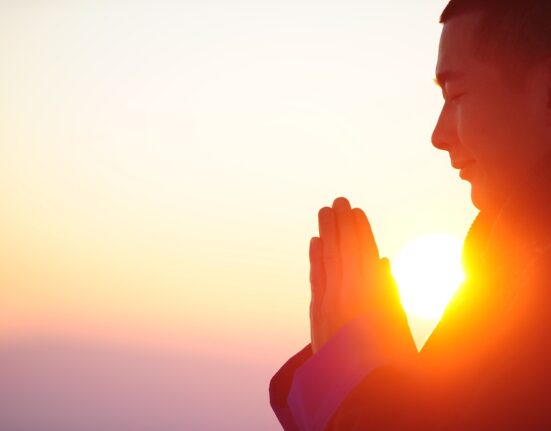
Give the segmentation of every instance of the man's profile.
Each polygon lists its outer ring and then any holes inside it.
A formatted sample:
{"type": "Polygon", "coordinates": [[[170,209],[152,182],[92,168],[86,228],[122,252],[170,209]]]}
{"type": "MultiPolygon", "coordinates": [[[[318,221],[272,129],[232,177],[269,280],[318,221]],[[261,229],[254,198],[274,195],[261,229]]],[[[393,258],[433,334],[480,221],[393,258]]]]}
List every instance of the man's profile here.
{"type": "Polygon", "coordinates": [[[435,78],[442,91],[445,102],[431,138],[434,146],[449,153],[452,167],[470,184],[473,204],[480,210],[465,239],[463,256],[466,279],[445,311],[444,316],[421,351],[417,353],[387,260],[381,258],[366,215],[342,197],[319,212],[319,235],[310,242],[311,343],[290,359],[273,378],[270,387],[271,405],[285,430],[436,430],[551,429],[551,215],[551,0],[451,0],[441,15],[442,30],[435,78]]]}

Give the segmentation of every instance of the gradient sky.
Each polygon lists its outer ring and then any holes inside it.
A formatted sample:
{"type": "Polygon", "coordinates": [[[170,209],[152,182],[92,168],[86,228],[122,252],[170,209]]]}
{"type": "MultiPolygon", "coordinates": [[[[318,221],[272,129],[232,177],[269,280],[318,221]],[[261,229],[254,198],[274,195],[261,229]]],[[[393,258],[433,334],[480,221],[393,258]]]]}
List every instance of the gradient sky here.
{"type": "MultiPolygon", "coordinates": [[[[430,136],[442,104],[440,91],[432,81],[440,29],[437,18],[446,1],[214,1],[34,1],[0,2],[0,341],[0,351],[26,352],[36,339],[95,346],[184,352],[172,369],[194,370],[194,384],[181,390],[188,396],[202,386],[205,405],[167,409],[165,431],[181,427],[178,416],[230,403],[227,396],[237,375],[249,382],[224,429],[278,430],[267,404],[267,379],[288,356],[308,342],[308,242],[317,232],[317,210],[344,195],[369,216],[382,254],[392,257],[409,241],[428,233],[448,233],[463,238],[475,212],[469,197],[469,187],[450,166],[448,155],[431,147],[430,136]],[[212,378],[214,368],[221,376],[217,384],[212,378]]],[[[28,391],[20,390],[12,398],[0,392],[5,406],[24,405],[37,383],[28,378],[28,391]]],[[[218,417],[197,415],[192,429],[219,429],[218,417]]],[[[9,423],[30,430],[29,417],[12,409],[9,423]]],[[[46,417],[62,431],[64,424],[53,406],[46,417]]],[[[51,376],[52,370],[31,361],[25,366],[51,376]]],[[[13,375],[9,363],[0,358],[0,374],[13,375]]],[[[173,392],[165,391],[166,405],[179,405],[173,392]]],[[[104,350],[87,347],[81,355],[100,354],[104,350]]],[[[78,415],[67,429],[78,431],[78,415]]],[[[12,379],[13,388],[23,387],[22,381],[12,379]]],[[[38,406],[42,401],[36,393],[32,399],[38,406]]]]}

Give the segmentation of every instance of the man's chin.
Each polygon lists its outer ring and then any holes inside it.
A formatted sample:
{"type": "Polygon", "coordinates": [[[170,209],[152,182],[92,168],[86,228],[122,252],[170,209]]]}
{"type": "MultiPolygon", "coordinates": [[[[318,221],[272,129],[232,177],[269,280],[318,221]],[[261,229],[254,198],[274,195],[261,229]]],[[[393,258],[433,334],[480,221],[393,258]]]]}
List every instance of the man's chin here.
{"type": "Polygon", "coordinates": [[[495,214],[499,212],[504,201],[498,197],[501,196],[498,191],[489,195],[483,191],[486,191],[479,186],[475,186],[471,184],[471,199],[473,204],[478,210],[487,214],[495,214]]]}
{"type": "Polygon", "coordinates": [[[471,183],[471,199],[473,204],[478,210],[483,211],[488,210],[487,205],[485,205],[485,201],[479,188],[475,186],[471,183]]]}

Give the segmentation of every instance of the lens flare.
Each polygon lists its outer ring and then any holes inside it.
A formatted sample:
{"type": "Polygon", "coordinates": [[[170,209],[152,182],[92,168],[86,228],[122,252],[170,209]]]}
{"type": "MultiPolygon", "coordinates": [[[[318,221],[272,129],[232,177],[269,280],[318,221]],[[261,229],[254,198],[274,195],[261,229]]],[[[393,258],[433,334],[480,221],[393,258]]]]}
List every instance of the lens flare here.
{"type": "Polygon", "coordinates": [[[399,287],[401,301],[408,316],[413,316],[424,319],[439,319],[451,298],[464,279],[464,275],[461,264],[461,257],[462,241],[453,236],[442,234],[432,234],[418,238],[405,245],[393,261],[392,271],[399,287]]]}

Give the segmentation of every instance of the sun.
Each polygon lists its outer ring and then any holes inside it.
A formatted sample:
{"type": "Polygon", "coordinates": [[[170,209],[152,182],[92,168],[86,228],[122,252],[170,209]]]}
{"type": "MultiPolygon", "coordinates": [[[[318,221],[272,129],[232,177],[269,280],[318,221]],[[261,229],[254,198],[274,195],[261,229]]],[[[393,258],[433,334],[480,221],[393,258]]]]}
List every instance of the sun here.
{"type": "Polygon", "coordinates": [[[392,272],[398,284],[402,304],[409,317],[427,320],[439,320],[446,306],[464,279],[464,275],[461,264],[461,256],[462,242],[454,236],[443,234],[432,234],[420,237],[405,245],[392,262],[392,272]]]}

